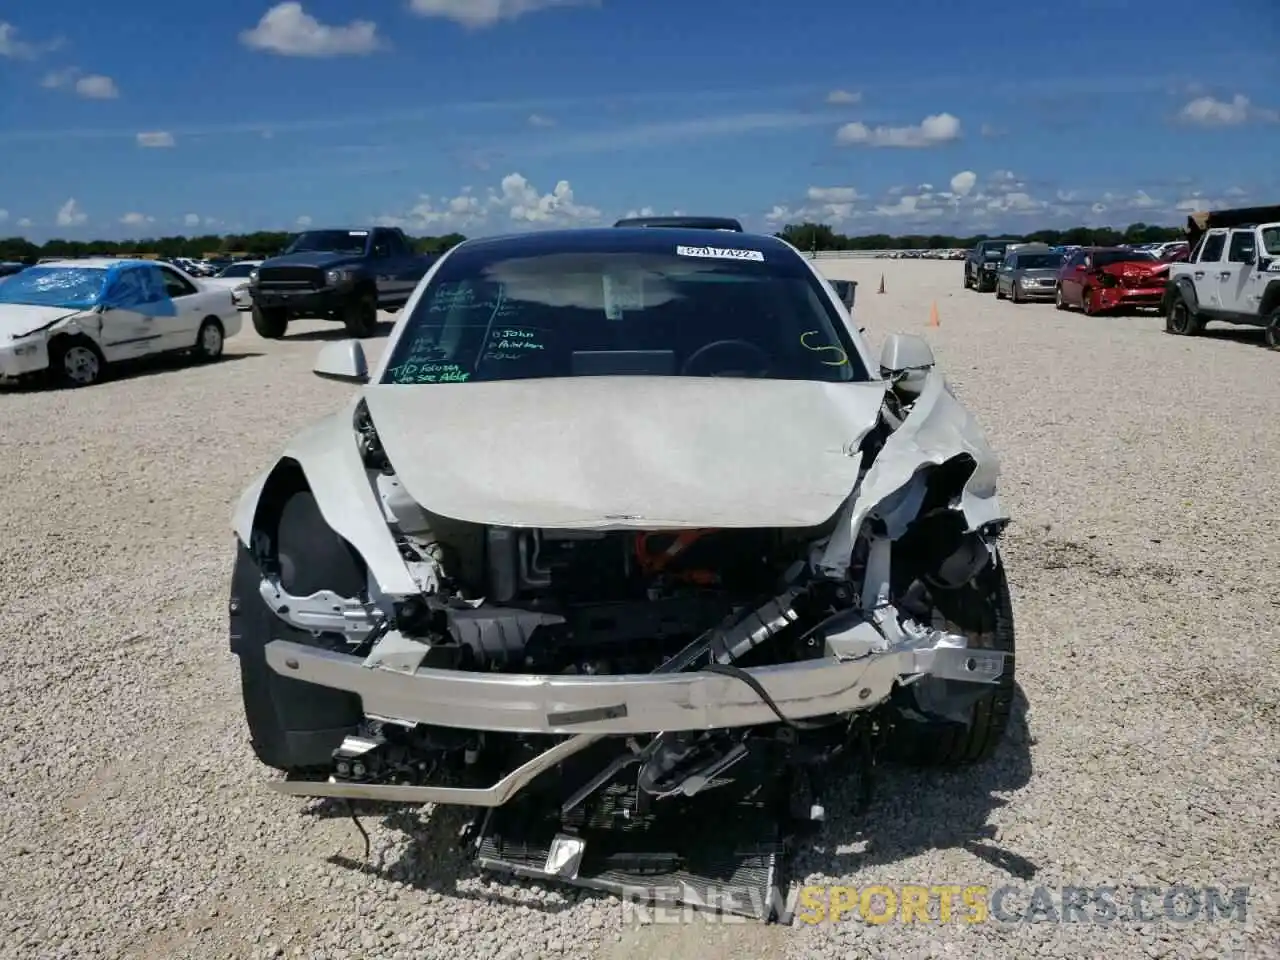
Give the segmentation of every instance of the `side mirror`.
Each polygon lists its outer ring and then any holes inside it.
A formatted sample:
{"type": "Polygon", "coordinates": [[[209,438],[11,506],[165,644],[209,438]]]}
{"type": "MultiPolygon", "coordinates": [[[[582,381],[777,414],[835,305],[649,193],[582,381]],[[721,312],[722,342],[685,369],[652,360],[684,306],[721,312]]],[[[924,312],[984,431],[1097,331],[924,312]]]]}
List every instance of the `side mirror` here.
{"type": "Polygon", "coordinates": [[[894,380],[898,388],[907,393],[918,395],[929,372],[936,364],[931,348],[923,338],[908,334],[892,334],[884,341],[880,358],[880,372],[882,377],[894,380]]]}
{"type": "Polygon", "coordinates": [[[369,378],[367,362],[363,348],[358,340],[344,340],[327,344],[321,348],[313,367],[313,372],[318,376],[325,379],[361,384],[367,383],[369,378]]]}

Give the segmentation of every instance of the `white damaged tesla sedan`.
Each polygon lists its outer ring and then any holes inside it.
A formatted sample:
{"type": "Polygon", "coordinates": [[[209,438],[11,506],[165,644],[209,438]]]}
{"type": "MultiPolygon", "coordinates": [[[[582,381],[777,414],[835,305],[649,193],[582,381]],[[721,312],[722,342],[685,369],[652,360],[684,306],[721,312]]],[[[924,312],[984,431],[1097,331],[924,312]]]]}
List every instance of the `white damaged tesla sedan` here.
{"type": "Polygon", "coordinates": [[[473,807],[467,841],[482,867],[607,889],[738,882],[757,886],[740,903],[765,904],[794,831],[825,817],[823,795],[832,780],[867,779],[879,755],[933,767],[985,761],[1002,741],[1014,699],[1014,626],[999,538],[1007,523],[996,492],[998,463],[978,426],[946,385],[924,340],[892,335],[876,363],[836,292],[796,249],[774,237],[699,229],[618,227],[471,240],[445,254],[416,288],[372,373],[356,340],[325,345],[314,372],[360,385],[349,404],[296,437],[242,497],[233,519],[237,548],[229,605],[231,650],[238,657],[250,740],[260,761],[289,775],[270,784],[285,795],[473,807]],[[753,831],[748,843],[727,839],[731,823],[753,831]]]}
{"type": "Polygon", "coordinates": [[[226,338],[238,333],[243,323],[228,291],[204,288],[172,267],[151,261],[88,258],[43,263],[27,268],[0,285],[0,382],[13,382],[47,376],[60,385],[78,387],[94,384],[106,375],[110,364],[170,352],[188,352],[205,361],[221,356],[226,338]]]}

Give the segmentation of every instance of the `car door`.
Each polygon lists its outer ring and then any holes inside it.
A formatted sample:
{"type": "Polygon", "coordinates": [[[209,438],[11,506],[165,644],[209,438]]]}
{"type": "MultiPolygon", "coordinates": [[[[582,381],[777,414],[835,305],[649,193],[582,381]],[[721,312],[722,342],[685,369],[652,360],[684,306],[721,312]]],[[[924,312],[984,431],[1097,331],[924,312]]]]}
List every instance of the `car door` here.
{"type": "Polygon", "coordinates": [[[421,277],[419,271],[419,259],[415,254],[407,238],[398,230],[390,230],[389,241],[392,259],[394,263],[392,292],[396,300],[406,300],[415,288],[421,277]]]}
{"type": "Polygon", "coordinates": [[[1087,268],[1088,253],[1083,250],[1077,250],[1067,259],[1060,276],[1060,283],[1063,302],[1073,305],[1079,305],[1081,301],[1081,294],[1083,278],[1087,268]]]}
{"type": "Polygon", "coordinates": [[[1259,275],[1256,268],[1257,258],[1256,238],[1253,228],[1232,231],[1229,239],[1226,259],[1219,274],[1219,293],[1222,310],[1243,314],[1257,314],[1259,307],[1258,301],[1261,291],[1256,281],[1259,275]]]}
{"type": "Polygon", "coordinates": [[[1008,253],[1001,263],[997,277],[997,291],[1001,292],[1012,297],[1013,289],[1013,279],[1018,257],[1017,253],[1008,253]]]}
{"type": "Polygon", "coordinates": [[[158,272],[168,303],[168,308],[158,312],[156,326],[160,336],[155,345],[156,351],[187,349],[195,345],[199,324],[207,312],[199,288],[189,279],[172,267],[157,265],[153,268],[158,272]]]}
{"type": "Polygon", "coordinates": [[[370,244],[370,261],[369,266],[374,276],[380,304],[395,299],[396,281],[396,260],[392,254],[392,231],[384,228],[374,229],[370,244]]]}
{"type": "Polygon", "coordinates": [[[151,352],[159,335],[156,331],[152,311],[153,304],[163,297],[163,289],[148,274],[148,267],[122,267],[109,282],[103,298],[103,308],[99,315],[100,327],[97,338],[104,357],[108,362],[133,359],[144,356],[151,352]]]}
{"type": "Polygon", "coordinates": [[[1204,308],[1216,310],[1222,309],[1221,287],[1221,275],[1224,270],[1223,259],[1226,251],[1227,229],[1214,229],[1205,236],[1192,272],[1192,277],[1199,305],[1204,308]]]}

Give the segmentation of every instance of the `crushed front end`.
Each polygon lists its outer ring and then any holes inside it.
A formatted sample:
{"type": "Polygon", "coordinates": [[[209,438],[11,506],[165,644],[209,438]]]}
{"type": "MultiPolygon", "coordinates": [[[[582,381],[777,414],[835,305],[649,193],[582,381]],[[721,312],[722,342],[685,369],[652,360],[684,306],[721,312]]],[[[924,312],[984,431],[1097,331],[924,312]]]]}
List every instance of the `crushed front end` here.
{"type": "MultiPolygon", "coordinates": [[[[862,481],[839,512],[819,528],[656,529],[523,529],[463,523],[432,514],[405,493],[364,412],[355,415],[371,483],[417,593],[388,595],[371,574],[364,588],[320,589],[297,571],[304,564],[345,570],[344,541],[326,545],[285,510],[241,550],[233,592],[232,645],[241,658],[247,712],[260,759],[291,774],[272,788],[289,795],[473,807],[478,815],[468,841],[483,867],[660,899],[700,902],[706,889],[739,890],[728,909],[764,917],[775,907],[790,838],[825,817],[824,795],[833,777],[868,779],[880,752],[951,764],[985,757],[1002,734],[1011,699],[1013,642],[1007,588],[996,542],[1005,522],[982,486],[990,481],[975,451],[911,464],[892,447],[921,440],[899,432],[911,413],[889,402],[882,422],[861,440],[862,481]],[[279,731],[287,716],[299,717],[308,730],[279,731]]],[[[268,493],[287,505],[302,495],[285,484],[268,493]]],[[[934,416],[932,430],[958,429],[952,415],[934,416]]],[[[939,410],[952,410],[947,393],[931,398],[939,410]]]]}

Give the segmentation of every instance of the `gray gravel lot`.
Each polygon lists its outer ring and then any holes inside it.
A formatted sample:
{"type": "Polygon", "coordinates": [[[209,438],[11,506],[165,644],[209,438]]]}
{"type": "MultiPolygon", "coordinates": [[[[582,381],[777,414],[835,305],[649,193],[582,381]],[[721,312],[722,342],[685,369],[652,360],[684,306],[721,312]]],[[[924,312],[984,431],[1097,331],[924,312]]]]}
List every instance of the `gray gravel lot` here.
{"type": "Polygon", "coordinates": [[[1005,549],[1015,592],[1022,705],[1008,744],[989,766],[949,777],[886,770],[875,806],[861,822],[833,802],[827,831],[801,861],[811,883],[1013,886],[1005,909],[1024,910],[1035,887],[1116,885],[1122,906],[1135,886],[1250,887],[1247,921],[1137,922],[1124,915],[1114,923],[836,923],[783,926],[627,923],[616,900],[478,878],[455,852],[456,813],[369,818],[377,869],[356,870],[364,846],[349,820],[318,815],[319,804],[273,796],[247,745],[225,620],[233,500],[297,429],[342,404],[350,389],[310,375],[315,350],[338,328],[303,324],[283,342],[262,342],[250,331],[228,342],[229,358],[211,367],[152,366],[83,392],[0,391],[0,527],[3,531],[0,613],[11,665],[0,677],[5,790],[0,796],[0,957],[512,957],[703,958],[1280,956],[1280,714],[1280,602],[1273,586],[1280,566],[1280,357],[1263,349],[1259,334],[1225,329],[1195,340],[1167,336],[1157,317],[1086,318],[961,290],[960,263],[846,260],[827,264],[828,273],[860,280],[860,318],[875,342],[893,330],[927,334],[959,395],[975,410],[1004,459],[1003,491],[1015,518],[1005,549]],[[942,323],[927,327],[933,301],[942,323]]]}

